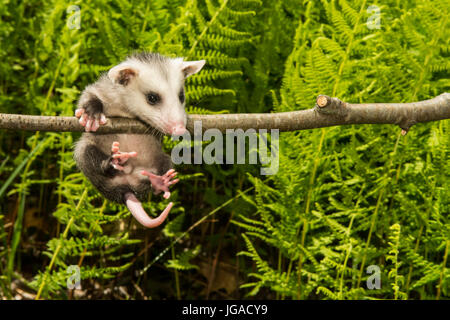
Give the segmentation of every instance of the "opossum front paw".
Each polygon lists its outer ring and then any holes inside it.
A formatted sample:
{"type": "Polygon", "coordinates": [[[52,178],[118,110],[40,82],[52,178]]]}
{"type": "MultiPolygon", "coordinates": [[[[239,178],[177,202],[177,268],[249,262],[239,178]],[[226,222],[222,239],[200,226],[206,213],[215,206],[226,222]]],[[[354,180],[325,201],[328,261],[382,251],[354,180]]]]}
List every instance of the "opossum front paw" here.
{"type": "Polygon", "coordinates": [[[119,146],[120,146],[119,142],[115,141],[116,142],[113,142],[111,150],[112,154],[111,158],[111,164],[115,169],[120,170],[125,170],[123,166],[129,158],[135,157],[137,156],[137,152],[120,152],[119,150],[119,146]]]}
{"type": "Polygon", "coordinates": [[[164,175],[160,176],[144,170],[140,173],[146,176],[148,176],[155,194],[160,194],[158,193],[164,192],[163,198],[168,199],[170,196],[169,186],[176,184],[179,180],[180,179],[174,179],[174,178],[177,174],[177,172],[173,169],[169,169],[164,175]]]}
{"type": "Polygon", "coordinates": [[[100,126],[101,125],[106,124],[107,120],[105,115],[103,113],[97,112],[90,112],[86,109],[82,108],[80,108],[75,110],[75,116],[79,119],[79,123],[83,126],[85,127],[85,131],[87,132],[91,131],[95,132],[100,126]]]}

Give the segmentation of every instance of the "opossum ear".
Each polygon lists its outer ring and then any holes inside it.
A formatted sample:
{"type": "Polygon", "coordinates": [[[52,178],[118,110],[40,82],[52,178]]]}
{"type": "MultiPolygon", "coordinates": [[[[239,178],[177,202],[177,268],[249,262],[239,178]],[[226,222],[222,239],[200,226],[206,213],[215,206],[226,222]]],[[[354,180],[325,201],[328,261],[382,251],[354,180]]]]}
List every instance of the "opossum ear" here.
{"type": "Polygon", "coordinates": [[[128,64],[120,64],[110,69],[108,73],[108,77],[115,83],[117,83],[125,86],[134,78],[138,75],[138,73],[137,69],[128,64]]]}
{"type": "Polygon", "coordinates": [[[205,60],[200,60],[196,61],[183,61],[181,65],[182,66],[182,70],[184,74],[185,78],[186,78],[198,72],[202,69],[206,62],[205,60]]]}

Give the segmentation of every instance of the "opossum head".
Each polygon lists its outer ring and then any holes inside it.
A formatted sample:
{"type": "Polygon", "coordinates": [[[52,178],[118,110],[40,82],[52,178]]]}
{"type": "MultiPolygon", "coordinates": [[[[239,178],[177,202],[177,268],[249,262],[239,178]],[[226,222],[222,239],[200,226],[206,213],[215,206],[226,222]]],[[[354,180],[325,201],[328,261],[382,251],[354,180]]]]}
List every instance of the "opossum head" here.
{"type": "Polygon", "coordinates": [[[109,79],[117,85],[121,86],[121,90],[124,94],[123,100],[128,112],[162,132],[166,134],[175,135],[182,135],[186,130],[186,122],[184,80],[191,75],[200,71],[205,64],[205,60],[193,61],[184,61],[183,58],[168,58],[155,53],[139,53],[129,57],[123,62],[109,70],[108,75],[109,79]]]}

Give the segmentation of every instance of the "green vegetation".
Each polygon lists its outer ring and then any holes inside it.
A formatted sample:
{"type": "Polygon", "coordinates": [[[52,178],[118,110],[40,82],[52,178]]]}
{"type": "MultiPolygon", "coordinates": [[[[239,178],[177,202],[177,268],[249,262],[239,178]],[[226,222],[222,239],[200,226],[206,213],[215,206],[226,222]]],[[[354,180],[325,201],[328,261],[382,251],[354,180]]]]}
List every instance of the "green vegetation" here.
{"type": "MultiPolygon", "coordinates": [[[[155,230],[145,230],[135,224],[126,207],[106,201],[75,167],[71,148],[80,134],[0,131],[0,297],[59,299],[97,298],[138,299],[216,299],[229,298],[308,299],[450,299],[450,261],[449,120],[413,126],[407,136],[401,136],[399,127],[388,125],[359,125],[280,133],[280,166],[277,175],[261,176],[257,165],[180,165],[181,180],[171,195],[175,205],[165,225],[155,230]],[[67,267],[79,264],[82,290],[67,290],[67,267]],[[380,267],[381,289],[369,290],[366,284],[368,265],[380,267]]],[[[347,0],[167,0],[22,1],[3,1],[0,5],[0,113],[11,113],[72,116],[77,99],[83,88],[134,50],[156,51],[167,55],[208,60],[204,70],[186,81],[187,108],[190,113],[243,112],[278,112],[312,108],[319,93],[334,96],[349,102],[408,102],[427,99],[449,91],[450,47],[449,2],[444,0],[375,1],[347,0]],[[367,9],[372,5],[380,8],[380,29],[367,27],[376,12],[367,9]],[[80,6],[80,27],[76,27],[73,5],[80,6]]],[[[154,195],[144,206],[155,217],[167,203],[154,195]]],[[[165,137],[164,146],[169,152],[174,143],[165,137]]]]}

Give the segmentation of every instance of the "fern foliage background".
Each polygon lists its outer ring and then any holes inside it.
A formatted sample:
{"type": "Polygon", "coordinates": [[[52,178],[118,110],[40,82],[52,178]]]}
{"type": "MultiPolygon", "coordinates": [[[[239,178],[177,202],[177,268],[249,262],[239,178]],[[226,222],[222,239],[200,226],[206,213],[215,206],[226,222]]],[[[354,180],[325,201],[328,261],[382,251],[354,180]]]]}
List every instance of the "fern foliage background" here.
{"type": "MultiPolygon", "coordinates": [[[[136,225],[125,207],[105,201],[76,168],[71,150],[79,134],[0,131],[0,296],[5,299],[24,298],[66,299],[91,298],[145,299],[220,299],[224,298],[315,299],[449,299],[450,291],[449,249],[450,245],[449,120],[414,126],[404,138],[397,127],[376,125],[336,127],[280,134],[279,172],[273,176],[261,176],[257,165],[180,165],[181,181],[170,198],[176,203],[167,223],[156,230],[145,230],[136,225]],[[81,289],[68,290],[68,266],[80,267],[81,289]],[[379,269],[381,288],[369,289],[368,267],[379,269]]],[[[156,51],[167,55],[207,60],[206,69],[186,81],[187,111],[192,113],[279,112],[311,108],[318,94],[326,94],[350,102],[407,102],[427,99],[449,90],[449,1],[292,0],[154,0],[150,1],[94,0],[89,2],[53,0],[47,1],[3,1],[0,5],[0,112],[71,116],[81,90],[133,51],[156,51]],[[79,13],[79,28],[73,26],[79,13]]],[[[154,196],[144,205],[147,211],[156,216],[166,205],[154,196]]],[[[163,141],[168,153],[174,144],[168,137],[163,141]]]]}

